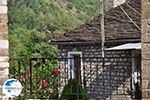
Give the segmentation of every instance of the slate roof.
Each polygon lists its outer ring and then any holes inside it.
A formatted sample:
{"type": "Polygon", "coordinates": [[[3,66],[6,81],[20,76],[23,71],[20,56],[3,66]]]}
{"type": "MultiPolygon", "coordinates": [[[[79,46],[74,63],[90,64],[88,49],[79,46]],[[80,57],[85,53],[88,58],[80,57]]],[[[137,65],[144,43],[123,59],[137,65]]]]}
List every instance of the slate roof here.
{"type": "MultiPolygon", "coordinates": [[[[108,11],[105,15],[105,39],[106,41],[115,40],[126,40],[133,39],[131,40],[137,39],[141,39],[141,33],[140,29],[137,28],[134,24],[126,15],[119,6],[114,8],[113,8],[108,11]]],[[[101,32],[100,27],[100,21],[101,17],[100,16],[96,16],[95,18],[88,22],[87,22],[79,27],[74,29],[70,31],[65,33],[62,37],[59,37],[52,41],[59,42],[92,42],[101,41],[101,37],[100,32],[101,32]]],[[[130,1],[126,1],[124,4],[120,5],[124,10],[137,25],[138,26],[141,28],[141,0],[128,0],[130,1]]]]}

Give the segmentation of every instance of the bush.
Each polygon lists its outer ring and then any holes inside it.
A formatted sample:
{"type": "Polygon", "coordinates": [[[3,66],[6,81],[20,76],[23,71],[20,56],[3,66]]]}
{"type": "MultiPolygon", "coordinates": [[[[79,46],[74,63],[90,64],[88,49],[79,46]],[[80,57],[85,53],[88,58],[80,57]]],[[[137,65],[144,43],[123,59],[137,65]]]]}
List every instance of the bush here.
{"type": "Polygon", "coordinates": [[[64,88],[60,97],[59,100],[79,100],[77,99],[84,100],[89,100],[88,97],[85,92],[81,84],[80,84],[74,79],[70,79],[68,82],[68,83],[64,88]]]}
{"type": "Polygon", "coordinates": [[[10,78],[14,78],[19,80],[21,83],[23,87],[22,94],[21,92],[20,97],[16,97],[15,100],[25,100],[30,98],[35,99],[48,99],[50,95],[51,97],[55,95],[52,94],[57,94],[58,92],[58,87],[59,83],[58,82],[60,73],[61,73],[59,69],[57,60],[39,59],[34,60],[34,62],[32,59],[32,73],[30,72],[31,64],[29,67],[29,59],[21,59],[21,58],[17,60],[11,60],[10,63],[10,78]],[[32,75],[32,80],[31,78],[32,75]],[[32,87],[31,85],[32,83],[32,87]],[[32,89],[32,93],[31,91],[32,89]]]}

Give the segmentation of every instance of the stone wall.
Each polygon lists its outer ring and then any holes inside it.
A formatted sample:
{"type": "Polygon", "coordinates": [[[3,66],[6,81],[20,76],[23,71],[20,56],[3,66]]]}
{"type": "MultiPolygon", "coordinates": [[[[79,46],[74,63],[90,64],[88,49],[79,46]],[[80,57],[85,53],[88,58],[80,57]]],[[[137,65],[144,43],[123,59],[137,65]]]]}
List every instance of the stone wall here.
{"type": "Polygon", "coordinates": [[[100,45],[92,45],[94,46],[86,45],[78,45],[80,46],[74,45],[76,46],[72,45],[63,45],[65,46],[61,45],[59,48],[59,56],[62,57],[67,57],[68,50],[69,51],[81,51],[83,53],[83,57],[101,57],[101,50],[100,45]]]}
{"type": "MultiPolygon", "coordinates": [[[[82,52],[82,56],[83,56],[82,60],[81,69],[81,74],[84,73],[83,77],[84,82],[83,82],[85,86],[87,94],[89,95],[92,100],[110,100],[110,98],[113,100],[117,100],[114,98],[123,98],[120,100],[131,100],[131,95],[129,95],[129,92],[131,92],[131,76],[131,58],[127,58],[131,56],[131,52],[126,50],[127,51],[109,51],[105,52],[105,63],[103,67],[103,65],[101,55],[101,50],[100,45],[62,45],[60,46],[59,47],[59,57],[62,58],[66,58],[61,60],[60,63],[60,68],[63,75],[61,75],[61,83],[65,83],[66,83],[67,79],[68,68],[67,67],[68,59],[66,59],[68,51],[73,51],[82,52]]],[[[71,63],[70,66],[73,66],[71,63]]],[[[64,84],[61,86],[63,87],[64,84]]]]}
{"type": "Polygon", "coordinates": [[[143,100],[149,100],[150,98],[150,0],[142,0],[142,94],[143,100]]]}
{"type": "MultiPolygon", "coordinates": [[[[87,45],[59,45],[59,52],[58,56],[62,58],[65,57],[67,57],[67,54],[69,51],[73,52],[71,51],[78,51],[80,52],[81,50],[83,57],[101,57],[101,46],[98,44],[89,44],[87,45]]],[[[109,57],[124,57],[129,56],[127,57],[131,56],[129,52],[127,51],[123,51],[123,50],[121,51],[109,51],[105,52],[106,55],[104,56],[109,57]]],[[[117,43],[113,44],[110,46],[114,45],[118,45],[116,44],[117,43]]]]}
{"type": "Polygon", "coordinates": [[[8,71],[9,73],[8,69],[9,65],[8,60],[9,59],[8,54],[8,47],[9,49],[8,45],[9,47],[8,36],[8,30],[7,21],[8,23],[7,14],[7,0],[0,0],[0,100],[4,100],[2,99],[6,100],[6,99],[3,93],[2,94],[2,90],[1,87],[4,82],[8,77],[8,71]]]}

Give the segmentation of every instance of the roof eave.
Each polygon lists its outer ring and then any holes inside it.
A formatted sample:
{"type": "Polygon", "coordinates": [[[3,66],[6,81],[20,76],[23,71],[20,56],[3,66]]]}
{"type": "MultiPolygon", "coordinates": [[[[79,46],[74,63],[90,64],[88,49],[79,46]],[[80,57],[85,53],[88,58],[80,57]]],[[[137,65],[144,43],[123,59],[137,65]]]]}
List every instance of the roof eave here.
{"type": "MultiPolygon", "coordinates": [[[[57,40],[59,41],[51,41],[51,44],[56,45],[71,45],[84,44],[98,44],[102,43],[99,41],[61,41],[57,40]]],[[[105,42],[106,44],[109,43],[118,43],[119,42],[124,43],[128,43],[141,42],[141,39],[139,38],[135,39],[118,39],[112,40],[108,40],[105,42]]]]}

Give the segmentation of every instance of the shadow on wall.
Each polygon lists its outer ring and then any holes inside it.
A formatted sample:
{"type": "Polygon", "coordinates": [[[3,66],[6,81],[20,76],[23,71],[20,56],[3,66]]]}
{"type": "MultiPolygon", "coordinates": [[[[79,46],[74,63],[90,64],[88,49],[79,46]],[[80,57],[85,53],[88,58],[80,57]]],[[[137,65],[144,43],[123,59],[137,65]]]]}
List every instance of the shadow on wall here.
{"type": "Polygon", "coordinates": [[[104,59],[105,64],[102,64],[102,58],[100,58],[98,62],[95,62],[91,60],[89,63],[89,61],[85,61],[84,63],[85,69],[85,88],[87,92],[87,93],[91,99],[96,100],[104,100],[111,99],[111,96],[114,95],[128,95],[132,92],[130,91],[131,83],[131,60],[128,58],[108,58],[104,59]]]}

